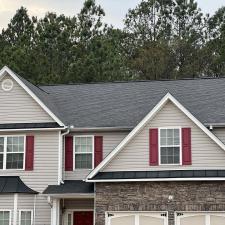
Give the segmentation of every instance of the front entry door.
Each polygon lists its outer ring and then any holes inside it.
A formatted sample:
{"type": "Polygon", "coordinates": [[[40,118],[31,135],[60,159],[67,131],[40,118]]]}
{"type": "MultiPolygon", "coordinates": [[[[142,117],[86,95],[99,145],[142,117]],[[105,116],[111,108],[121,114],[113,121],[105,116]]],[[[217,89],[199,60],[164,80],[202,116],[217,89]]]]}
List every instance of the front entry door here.
{"type": "Polygon", "coordinates": [[[73,225],[93,225],[93,211],[89,211],[91,212],[74,212],[73,219],[73,225]]]}

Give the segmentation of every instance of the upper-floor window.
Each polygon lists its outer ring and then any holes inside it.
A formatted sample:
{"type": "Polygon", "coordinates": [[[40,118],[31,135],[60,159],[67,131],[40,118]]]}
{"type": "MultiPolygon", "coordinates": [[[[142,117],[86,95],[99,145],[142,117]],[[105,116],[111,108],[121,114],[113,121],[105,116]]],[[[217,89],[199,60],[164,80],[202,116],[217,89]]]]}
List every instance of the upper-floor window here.
{"type": "Polygon", "coordinates": [[[23,136],[1,136],[0,139],[0,169],[23,169],[24,167],[25,147],[25,137],[23,136]]]}
{"type": "Polygon", "coordinates": [[[93,136],[76,136],[74,137],[75,147],[75,169],[92,169],[93,167],[93,157],[94,147],[93,140],[93,136]]]}
{"type": "Polygon", "coordinates": [[[169,129],[165,128],[162,128],[161,127],[159,136],[160,140],[160,146],[159,144],[160,152],[160,164],[173,165],[179,165],[181,161],[181,138],[181,132],[179,128],[171,129],[170,127],[169,129]]]}

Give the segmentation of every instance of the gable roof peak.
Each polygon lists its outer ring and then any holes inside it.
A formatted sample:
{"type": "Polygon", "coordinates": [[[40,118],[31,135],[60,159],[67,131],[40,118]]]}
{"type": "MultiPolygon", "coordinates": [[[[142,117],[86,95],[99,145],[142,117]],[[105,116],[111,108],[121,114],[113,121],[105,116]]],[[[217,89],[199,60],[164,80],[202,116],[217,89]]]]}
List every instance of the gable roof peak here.
{"type": "Polygon", "coordinates": [[[0,71],[0,78],[5,75],[6,72],[9,76],[10,76],[23,88],[25,92],[33,98],[35,102],[37,102],[44,111],[56,122],[61,126],[65,126],[63,122],[55,115],[41,99],[40,96],[47,95],[47,93],[46,93],[31,83],[25,79],[21,77],[11,70],[8,66],[4,66],[0,71]]]}
{"type": "Polygon", "coordinates": [[[102,162],[86,177],[86,182],[90,182],[93,177],[111,161],[139,132],[162,108],[168,101],[169,100],[179,109],[194,123],[210,138],[222,149],[225,151],[225,146],[223,142],[210,131],[195,117],[171,94],[168,91],[164,96],[155,106],[141,121],[122,141],[102,162]]]}

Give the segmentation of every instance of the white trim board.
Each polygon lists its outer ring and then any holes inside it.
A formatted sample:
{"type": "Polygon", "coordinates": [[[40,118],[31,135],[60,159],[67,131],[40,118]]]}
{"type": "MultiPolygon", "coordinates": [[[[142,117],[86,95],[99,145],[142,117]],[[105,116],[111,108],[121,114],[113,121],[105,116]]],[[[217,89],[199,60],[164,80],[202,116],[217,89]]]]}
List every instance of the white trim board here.
{"type": "Polygon", "coordinates": [[[0,71],[0,78],[6,73],[8,73],[23,89],[33,98],[35,102],[37,102],[44,111],[55,121],[61,126],[65,126],[63,122],[45,105],[28,87],[21,81],[11,69],[6,66],[4,66],[0,71]]]}
{"type": "Polygon", "coordinates": [[[225,177],[205,178],[203,177],[204,178],[199,177],[201,178],[157,178],[153,179],[149,178],[139,179],[106,179],[102,180],[98,179],[94,180],[89,180],[86,182],[91,182],[96,183],[101,182],[99,183],[111,182],[109,183],[118,182],[166,182],[177,181],[181,182],[186,181],[225,181],[225,177]]]}
{"type": "Polygon", "coordinates": [[[225,151],[225,146],[221,140],[219,139],[210,131],[195,117],[180,103],[169,93],[167,93],[158,103],[143,119],[123,140],[94,170],[85,178],[87,182],[92,178],[102,169],[123,149],[141,130],[162,108],[168,101],[170,101],[178,108],[191,120],[210,138],[221,148],[225,151]]]}

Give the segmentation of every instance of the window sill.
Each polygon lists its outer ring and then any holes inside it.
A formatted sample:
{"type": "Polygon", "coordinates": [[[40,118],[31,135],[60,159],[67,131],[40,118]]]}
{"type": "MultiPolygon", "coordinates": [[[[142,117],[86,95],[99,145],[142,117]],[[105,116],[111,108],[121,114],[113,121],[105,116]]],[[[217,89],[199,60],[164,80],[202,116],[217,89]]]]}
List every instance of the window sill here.
{"type": "Polygon", "coordinates": [[[25,169],[0,169],[0,172],[4,172],[13,171],[11,172],[18,171],[25,171],[25,169]]]}
{"type": "Polygon", "coordinates": [[[73,172],[80,171],[91,171],[95,168],[91,169],[74,169],[73,172]]]}
{"type": "Polygon", "coordinates": [[[184,166],[181,164],[159,164],[159,166],[164,167],[168,167],[177,166],[175,167],[184,166]]]}

